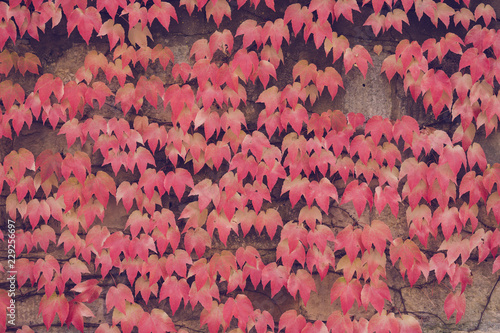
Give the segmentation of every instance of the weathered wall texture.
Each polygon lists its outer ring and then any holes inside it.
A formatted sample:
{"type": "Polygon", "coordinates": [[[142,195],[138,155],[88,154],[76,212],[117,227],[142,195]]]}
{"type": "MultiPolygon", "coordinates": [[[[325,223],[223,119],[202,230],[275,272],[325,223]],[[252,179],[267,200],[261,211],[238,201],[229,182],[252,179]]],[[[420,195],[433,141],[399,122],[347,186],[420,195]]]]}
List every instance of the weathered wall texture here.
{"type": "MultiPolygon", "coordinates": [[[[421,277],[414,287],[410,288],[407,280],[403,281],[398,271],[387,261],[388,281],[395,312],[409,312],[418,318],[425,332],[500,332],[500,272],[491,275],[491,259],[479,264],[474,264],[478,254],[473,252],[468,263],[473,273],[474,283],[466,291],[467,307],[465,315],[459,324],[455,325],[453,320],[447,320],[443,308],[444,299],[449,291],[444,282],[438,285],[432,275],[427,282],[421,277]]],[[[384,48],[380,56],[373,54],[374,66],[369,68],[366,80],[358,70],[353,70],[343,77],[346,90],[340,89],[333,103],[326,93],[309,111],[319,113],[328,109],[339,109],[345,112],[361,112],[368,118],[375,115],[397,119],[404,115],[410,115],[417,118],[422,126],[436,121],[424,113],[423,106],[405,95],[401,80],[395,77],[390,83],[380,72],[382,61],[387,55],[393,53],[399,40],[406,37],[396,33],[377,40],[370,39],[369,27],[360,27],[355,31],[338,26],[337,31],[355,43],[360,43],[370,50],[378,43],[384,48]]],[[[109,49],[107,42],[94,38],[89,48],[80,38],[68,39],[59,37],[67,34],[62,25],[42,36],[39,42],[26,39],[18,41],[15,46],[9,46],[12,50],[35,51],[40,56],[44,73],[52,73],[62,78],[64,82],[73,78],[77,68],[83,65],[85,56],[90,50],[95,49],[106,54],[109,49]]],[[[283,290],[272,299],[260,287],[255,291],[249,282],[246,293],[255,307],[270,311],[276,320],[286,310],[295,309],[310,320],[326,320],[332,311],[340,309],[339,301],[330,304],[330,288],[339,275],[332,270],[323,281],[315,275],[318,293],[313,292],[306,307],[300,299],[295,300],[283,290]]],[[[168,46],[173,52],[177,62],[193,62],[189,57],[190,45],[199,38],[209,36],[215,29],[213,22],[207,24],[204,15],[195,12],[190,18],[185,11],[180,11],[179,24],[173,24],[169,33],[154,34],[154,40],[168,46]]],[[[0,161],[13,149],[27,147],[35,156],[46,149],[64,153],[71,152],[75,146],[68,151],[65,136],[59,136],[48,125],[35,122],[29,130],[25,126],[20,135],[12,141],[0,139],[0,161]]],[[[381,217],[367,211],[358,220],[353,205],[330,207],[329,216],[323,215],[323,223],[335,229],[354,223],[365,224],[372,219],[381,219],[391,227],[393,237],[408,235],[408,230],[405,213],[407,207],[401,204],[398,219],[393,218],[387,206],[381,217]]],[[[42,319],[38,314],[38,306],[42,293],[26,284],[18,295],[18,325],[27,324],[37,331],[45,331],[42,319]]],[[[253,229],[244,240],[245,244],[239,244],[239,239],[229,239],[227,248],[235,249],[242,245],[254,245],[265,259],[268,252],[273,257],[277,241],[257,235],[253,229]]],[[[305,44],[299,40],[293,48],[284,45],[285,59],[316,61],[323,50],[316,51],[311,42],[305,44]]],[[[111,231],[123,228],[127,220],[127,213],[122,205],[117,206],[112,197],[107,208],[103,224],[111,231]]],[[[191,332],[205,332],[206,327],[199,328],[200,304],[192,311],[190,305],[180,310],[172,317],[177,324],[183,322],[186,329],[191,332]]],[[[500,162],[500,134],[496,133],[487,138],[477,132],[490,164],[500,162]]],[[[106,313],[104,290],[100,299],[90,305],[95,317],[88,321],[96,325],[86,325],[86,331],[91,332],[102,322],[111,323],[111,313],[106,313]]],[[[250,127],[254,128],[262,106],[254,102],[258,96],[249,93],[247,106],[242,110],[250,127]]],[[[154,109],[148,105],[142,108],[142,113],[151,119],[162,124],[170,122],[170,110],[154,109]]],[[[292,209],[288,200],[273,202],[273,206],[278,209],[284,221],[297,220],[299,208],[292,209]]],[[[157,75],[167,84],[175,82],[170,73],[171,65],[165,71],[157,64],[147,68],[147,73],[157,75]]],[[[89,118],[96,112],[105,117],[123,117],[122,111],[107,103],[101,110],[87,110],[89,118]]],[[[291,83],[291,64],[285,64],[278,77],[279,84],[291,83]]],[[[0,219],[6,222],[5,201],[9,193],[4,186],[0,199],[0,219]]],[[[178,204],[176,199],[162,203],[178,216],[185,203],[178,204]]],[[[496,228],[497,222],[485,214],[485,207],[480,207],[482,224],[496,228]]],[[[51,244],[48,251],[59,260],[68,259],[62,249],[51,244]]],[[[108,278],[110,287],[121,281],[126,282],[126,277],[113,269],[111,273],[115,281],[108,278]]],[[[351,310],[353,317],[369,317],[374,308],[351,310]]],[[[170,311],[165,300],[160,303],[153,297],[145,307],[159,307],[170,311]]],[[[426,35],[425,27],[417,26],[410,32],[413,39],[426,35]]],[[[92,155],[92,169],[101,169],[102,157],[97,153],[92,155]]],[[[75,328],[59,328],[54,324],[49,332],[78,332],[75,328]]],[[[33,83],[19,75],[14,78],[25,87],[33,87],[33,83]]],[[[82,149],[91,155],[93,143],[90,137],[82,149]]],[[[36,258],[45,256],[45,252],[32,252],[22,257],[36,258]]],[[[451,130],[445,119],[440,123],[432,125],[447,130],[451,130]]],[[[224,21],[221,28],[228,28],[239,20],[234,16],[232,22],[224,21]]],[[[222,244],[214,240],[211,251],[224,248],[222,244]]],[[[437,251],[431,237],[428,252],[437,251]]],[[[125,179],[119,174],[116,180],[117,184],[125,179]]],[[[135,115],[130,113],[126,117],[130,122],[135,115]]],[[[6,274],[1,273],[0,281],[5,281],[6,274]]],[[[336,184],[342,192],[343,182],[336,184]]],[[[60,230],[58,225],[53,225],[55,231],[60,230]]],[[[264,210],[272,205],[264,203],[264,210]]],[[[456,66],[456,64],[443,64],[443,66],[456,66]]]]}

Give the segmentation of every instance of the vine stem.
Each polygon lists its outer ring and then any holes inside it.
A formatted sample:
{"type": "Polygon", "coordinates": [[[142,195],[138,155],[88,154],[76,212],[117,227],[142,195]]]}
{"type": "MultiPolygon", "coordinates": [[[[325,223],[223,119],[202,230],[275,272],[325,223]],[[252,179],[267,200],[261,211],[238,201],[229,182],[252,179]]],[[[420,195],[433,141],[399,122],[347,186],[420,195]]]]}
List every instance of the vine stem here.
{"type": "Polygon", "coordinates": [[[486,303],[481,313],[480,317],[476,326],[474,329],[475,330],[479,330],[484,314],[491,300],[491,297],[494,291],[500,280],[500,276],[499,276],[496,281],[494,285],[487,298],[486,303]]]}

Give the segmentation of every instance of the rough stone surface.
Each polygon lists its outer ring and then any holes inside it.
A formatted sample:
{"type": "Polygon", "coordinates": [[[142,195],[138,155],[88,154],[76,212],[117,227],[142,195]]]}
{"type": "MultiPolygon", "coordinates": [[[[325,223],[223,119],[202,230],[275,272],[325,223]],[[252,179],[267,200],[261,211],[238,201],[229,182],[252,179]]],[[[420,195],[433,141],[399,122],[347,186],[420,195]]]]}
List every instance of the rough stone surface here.
{"type": "Polygon", "coordinates": [[[476,142],[478,142],[484,150],[488,163],[492,165],[495,163],[500,163],[500,132],[495,132],[491,133],[488,137],[485,138],[484,131],[476,134],[476,142]]]}
{"type": "Polygon", "coordinates": [[[374,66],[369,66],[365,79],[357,67],[353,67],[344,78],[345,93],[344,104],[342,110],[347,113],[351,112],[364,114],[367,119],[376,115],[386,118],[392,118],[392,101],[391,86],[386,77],[380,76],[380,71],[384,57],[384,53],[379,56],[372,56],[374,66]]]}

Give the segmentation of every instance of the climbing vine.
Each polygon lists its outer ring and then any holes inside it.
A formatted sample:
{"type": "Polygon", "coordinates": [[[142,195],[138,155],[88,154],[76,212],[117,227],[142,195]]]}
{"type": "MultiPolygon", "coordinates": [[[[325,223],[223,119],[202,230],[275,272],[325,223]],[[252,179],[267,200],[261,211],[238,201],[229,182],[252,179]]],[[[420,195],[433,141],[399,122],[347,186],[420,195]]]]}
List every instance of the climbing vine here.
{"type": "MultiPolygon", "coordinates": [[[[286,4],[255,0],[183,0],[179,2],[110,0],[76,1],[14,0],[0,3],[0,138],[14,141],[37,121],[66,138],[67,151],[46,150],[36,155],[27,146],[9,152],[0,164],[0,183],[6,194],[7,215],[17,223],[15,233],[0,233],[5,244],[15,238],[15,267],[5,269],[6,275],[15,270],[18,288],[31,286],[42,292],[39,312],[48,331],[54,323],[71,325],[83,332],[94,312],[87,306],[102,297],[113,321],[90,328],[106,332],[188,332],[172,318],[181,307],[202,308],[198,323],[212,333],[220,331],[349,332],[421,332],[419,320],[405,309],[395,310],[385,264],[396,266],[410,286],[433,275],[438,283],[448,284],[450,291],[443,304],[448,321],[454,315],[458,324],[466,309],[465,289],[473,283],[469,262],[472,252],[479,263],[493,256],[493,274],[500,268],[498,226],[479,222],[480,210],[500,222],[500,164],[489,165],[476,137],[497,131],[500,108],[498,88],[500,33],[487,27],[497,22],[492,6],[465,1],[401,0],[315,0],[286,4]],[[380,69],[390,82],[401,81],[407,94],[438,120],[448,119],[449,128],[427,127],[406,114],[397,120],[328,108],[314,113],[310,109],[320,98],[333,101],[344,87],[345,73],[359,70],[365,78],[374,54],[387,54],[380,69]],[[88,49],[84,62],[69,80],[46,70],[37,54],[17,50],[19,40],[40,40],[40,34],[63,24],[69,38],[82,39],[90,47],[101,38],[109,40],[109,52],[88,49]],[[325,321],[309,321],[295,310],[284,311],[278,319],[251,301],[245,291],[260,288],[272,298],[283,289],[306,306],[311,294],[317,292],[315,275],[322,280],[332,271],[340,274],[329,290],[332,303],[340,299],[340,307],[325,321]],[[201,12],[216,30],[190,45],[189,62],[177,62],[170,47],[153,41],[155,30],[167,35],[172,25],[182,25],[179,14],[201,12]],[[400,39],[393,53],[354,43],[336,31],[336,24],[369,25],[375,42],[379,35],[403,31],[418,22],[436,26],[436,36],[423,41],[400,39]],[[357,220],[368,210],[406,217],[408,235],[396,238],[384,219],[376,217],[364,225],[357,220]],[[287,59],[285,52],[301,40],[325,58],[317,62],[287,59]],[[122,230],[112,230],[102,223],[111,200],[128,213],[122,230]],[[277,244],[271,259],[244,241],[248,234],[257,234],[277,244]],[[322,222],[325,217],[352,206],[351,224],[339,229],[322,222]],[[282,221],[283,211],[272,204],[284,198],[299,212],[291,221],[282,221]],[[369,318],[354,318],[349,314],[354,305],[377,310],[369,318]],[[146,114],[147,107],[170,117],[166,123],[146,114]],[[228,25],[239,12],[252,13],[232,28],[228,25]],[[62,247],[67,259],[55,258],[52,251],[62,247]],[[110,107],[116,110],[114,118],[99,112],[110,107]],[[28,255],[39,248],[47,253],[39,258],[28,255]],[[445,61],[457,61],[453,70],[441,66],[445,61]],[[429,238],[440,244],[428,252],[429,238]],[[258,117],[250,118],[250,108],[258,111],[258,117]],[[262,11],[271,19],[261,22],[262,11]]],[[[0,290],[0,332],[10,328],[8,310],[12,297],[7,290],[0,290]]],[[[13,326],[20,332],[32,332],[32,328],[13,326]]]]}

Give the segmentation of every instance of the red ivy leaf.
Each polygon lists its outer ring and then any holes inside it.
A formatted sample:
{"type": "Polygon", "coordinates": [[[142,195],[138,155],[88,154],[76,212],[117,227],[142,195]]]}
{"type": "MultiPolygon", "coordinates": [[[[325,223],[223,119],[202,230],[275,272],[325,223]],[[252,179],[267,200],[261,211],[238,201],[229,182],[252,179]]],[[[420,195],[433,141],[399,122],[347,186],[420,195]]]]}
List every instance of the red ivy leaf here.
{"type": "Polygon", "coordinates": [[[456,293],[450,292],[446,298],[444,304],[444,308],[448,321],[455,311],[457,311],[456,316],[456,324],[460,321],[465,311],[466,301],[464,293],[456,293]]]}
{"type": "Polygon", "coordinates": [[[88,7],[84,10],[78,8],[74,9],[68,17],[68,25],[67,23],[68,37],[71,33],[76,26],[80,34],[87,44],[88,45],[93,30],[99,32],[101,28],[102,24],[101,17],[98,10],[94,7],[88,7]]]}
{"type": "Polygon", "coordinates": [[[335,238],[335,250],[338,250],[344,248],[352,264],[355,259],[357,255],[362,249],[363,244],[362,241],[362,233],[361,229],[353,229],[352,225],[349,225],[341,231],[335,238]]]}
{"type": "Polygon", "coordinates": [[[316,285],[310,273],[303,269],[299,269],[296,273],[292,273],[289,277],[287,283],[287,289],[294,298],[294,300],[298,290],[302,298],[306,307],[309,299],[310,294],[311,290],[316,292],[316,285]]]}
{"type": "Polygon", "coordinates": [[[361,300],[366,310],[368,304],[372,304],[373,306],[379,313],[382,312],[384,304],[384,298],[390,302],[391,302],[391,298],[389,289],[386,283],[380,280],[371,280],[369,284],[367,282],[364,286],[361,292],[361,300]]]}
{"type": "Polygon", "coordinates": [[[288,310],[281,315],[279,322],[279,331],[285,329],[285,333],[297,333],[302,332],[302,330],[306,325],[306,319],[301,315],[297,315],[297,312],[294,310],[288,310]]]}
{"type": "Polygon", "coordinates": [[[362,287],[358,279],[353,279],[350,281],[348,283],[344,277],[341,277],[336,280],[331,289],[331,302],[333,303],[336,299],[340,297],[341,305],[344,316],[351,309],[356,299],[358,307],[362,304],[361,297],[362,287]]]}
{"type": "Polygon", "coordinates": [[[373,202],[373,194],[370,189],[366,183],[360,183],[356,180],[350,182],[347,186],[342,197],[341,204],[344,204],[350,201],[352,201],[356,211],[359,218],[364,211],[367,201],[371,209],[373,202]]]}
{"type": "Polygon", "coordinates": [[[122,45],[124,44],[125,36],[125,30],[121,24],[114,24],[114,19],[109,19],[101,26],[98,32],[98,37],[104,36],[108,36],[109,43],[110,45],[110,49],[113,49],[118,41],[119,39],[122,45]]]}
{"type": "Polygon", "coordinates": [[[115,288],[114,286],[109,289],[106,298],[106,307],[108,312],[114,307],[115,307],[126,316],[126,305],[125,301],[132,303],[134,303],[134,298],[131,290],[125,285],[120,283],[115,288]]]}
{"type": "Polygon", "coordinates": [[[229,5],[226,0],[220,0],[222,1],[211,2],[213,1],[208,2],[205,9],[207,21],[209,20],[212,15],[217,26],[218,28],[223,18],[223,16],[227,16],[230,20],[231,18],[231,9],[229,5]]]}
{"type": "Polygon", "coordinates": [[[55,317],[56,313],[58,314],[61,323],[64,323],[68,317],[70,308],[68,301],[64,295],[57,295],[57,293],[51,293],[53,294],[49,297],[46,295],[43,296],[40,302],[38,315],[42,314],[43,320],[48,331],[55,317]]]}
{"type": "Polygon", "coordinates": [[[366,75],[368,67],[368,61],[373,67],[373,62],[368,52],[362,45],[357,45],[352,48],[347,48],[344,54],[344,64],[346,73],[350,71],[350,70],[354,64],[359,68],[365,79],[366,79],[366,75]]]}
{"type": "Polygon", "coordinates": [[[156,1],[149,9],[147,14],[148,22],[151,24],[156,18],[168,32],[169,30],[170,18],[174,18],[178,23],[177,15],[174,7],[170,3],[162,1],[156,1]]]}
{"type": "Polygon", "coordinates": [[[267,21],[262,30],[262,43],[266,43],[269,37],[272,45],[276,52],[278,52],[280,48],[282,43],[282,39],[285,39],[289,43],[290,36],[289,31],[287,26],[282,19],[277,19],[273,22],[267,21]]]}

